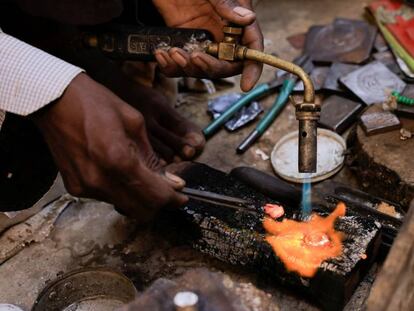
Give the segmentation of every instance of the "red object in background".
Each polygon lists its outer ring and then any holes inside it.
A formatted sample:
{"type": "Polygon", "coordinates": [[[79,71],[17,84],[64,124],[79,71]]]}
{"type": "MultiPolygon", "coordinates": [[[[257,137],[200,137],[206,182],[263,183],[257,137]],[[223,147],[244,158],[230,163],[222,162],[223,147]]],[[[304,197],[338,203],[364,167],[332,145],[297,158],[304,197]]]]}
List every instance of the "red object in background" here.
{"type": "Polygon", "coordinates": [[[378,10],[382,10],[381,6],[383,9],[382,15],[383,14],[390,20],[394,20],[396,23],[385,23],[384,20],[379,19],[393,35],[409,54],[414,58],[414,9],[405,5],[403,1],[391,0],[380,0],[372,2],[369,6],[370,10],[376,14],[378,10]],[[413,14],[408,14],[409,10],[412,10],[413,14]],[[403,17],[402,13],[404,13],[404,17],[403,17]],[[408,19],[404,19],[407,17],[409,17],[408,19]]]}

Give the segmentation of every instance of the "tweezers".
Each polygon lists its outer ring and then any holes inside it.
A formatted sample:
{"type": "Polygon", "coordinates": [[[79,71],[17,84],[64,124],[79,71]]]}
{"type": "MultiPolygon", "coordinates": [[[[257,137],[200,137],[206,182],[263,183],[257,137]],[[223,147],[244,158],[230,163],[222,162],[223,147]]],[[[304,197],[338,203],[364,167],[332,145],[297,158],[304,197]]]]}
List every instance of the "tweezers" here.
{"type": "Polygon", "coordinates": [[[248,212],[252,213],[259,214],[259,212],[252,203],[246,200],[234,197],[228,196],[207,191],[199,190],[185,187],[180,191],[191,199],[212,204],[218,205],[234,209],[240,211],[248,212]]]}

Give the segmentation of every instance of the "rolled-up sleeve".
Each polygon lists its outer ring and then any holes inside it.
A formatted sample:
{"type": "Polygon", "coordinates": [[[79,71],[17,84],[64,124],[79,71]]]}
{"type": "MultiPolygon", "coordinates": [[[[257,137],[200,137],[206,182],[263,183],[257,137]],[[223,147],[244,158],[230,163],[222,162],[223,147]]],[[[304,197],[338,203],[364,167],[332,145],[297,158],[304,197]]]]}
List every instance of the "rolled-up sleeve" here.
{"type": "Polygon", "coordinates": [[[66,62],[45,52],[4,33],[0,30],[0,128],[6,112],[14,113],[19,115],[26,116],[36,111],[60,97],[69,84],[77,75],[83,71],[82,69],[66,62]]]}

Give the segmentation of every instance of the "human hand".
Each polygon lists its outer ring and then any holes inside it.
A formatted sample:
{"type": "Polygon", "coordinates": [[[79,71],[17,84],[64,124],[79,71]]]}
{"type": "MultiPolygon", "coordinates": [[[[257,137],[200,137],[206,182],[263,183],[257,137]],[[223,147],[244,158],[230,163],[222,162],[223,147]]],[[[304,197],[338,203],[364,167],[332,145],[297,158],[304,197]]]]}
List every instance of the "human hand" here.
{"type": "MultiPolygon", "coordinates": [[[[229,0],[225,1],[219,0],[176,0],[172,1],[158,0],[153,0],[153,2],[165,20],[166,24],[171,27],[202,28],[209,30],[213,35],[216,41],[221,41],[223,34],[222,30],[227,21],[238,25],[245,26],[243,36],[241,42],[244,46],[261,51],[263,50],[263,37],[252,8],[250,0],[229,0]]],[[[242,72],[241,87],[243,91],[248,91],[253,88],[260,76],[262,69],[262,64],[250,61],[238,62],[233,63],[219,60],[216,58],[205,53],[199,52],[188,53],[182,49],[176,48],[172,48],[168,52],[163,50],[157,50],[155,55],[161,71],[168,76],[187,76],[217,78],[231,76],[242,72]]]]}
{"type": "Polygon", "coordinates": [[[161,207],[177,207],[185,203],[187,198],[174,190],[184,187],[184,182],[178,177],[169,173],[161,174],[161,163],[153,151],[147,137],[143,116],[136,110],[123,101],[106,88],[92,80],[85,74],[79,74],[70,84],[60,99],[33,115],[32,118],[43,134],[61,173],[67,189],[70,193],[76,196],[92,198],[108,202],[113,204],[127,215],[134,217],[143,222],[150,220],[161,207]]]}
{"type": "Polygon", "coordinates": [[[200,128],[196,124],[180,115],[171,105],[168,101],[167,97],[159,91],[152,88],[146,87],[130,81],[125,81],[119,95],[129,104],[140,111],[144,115],[149,138],[151,143],[155,150],[162,158],[168,162],[183,160],[190,160],[202,152],[205,144],[205,139],[200,128]]]}

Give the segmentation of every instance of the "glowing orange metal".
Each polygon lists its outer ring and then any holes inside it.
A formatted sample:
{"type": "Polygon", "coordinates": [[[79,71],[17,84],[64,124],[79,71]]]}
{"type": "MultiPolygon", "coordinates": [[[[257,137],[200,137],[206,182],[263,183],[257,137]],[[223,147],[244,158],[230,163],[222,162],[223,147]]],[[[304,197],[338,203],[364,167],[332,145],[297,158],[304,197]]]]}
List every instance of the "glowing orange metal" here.
{"type": "Polygon", "coordinates": [[[268,217],[264,218],[263,225],[267,233],[266,240],[272,247],[277,256],[282,260],[287,270],[296,272],[300,275],[306,277],[313,277],[316,273],[321,263],[327,259],[336,257],[342,255],[342,246],[343,234],[334,229],[335,220],[339,217],[345,215],[346,207],[344,203],[339,203],[336,208],[330,215],[325,218],[314,214],[308,222],[301,222],[285,219],[280,223],[268,217]]]}

